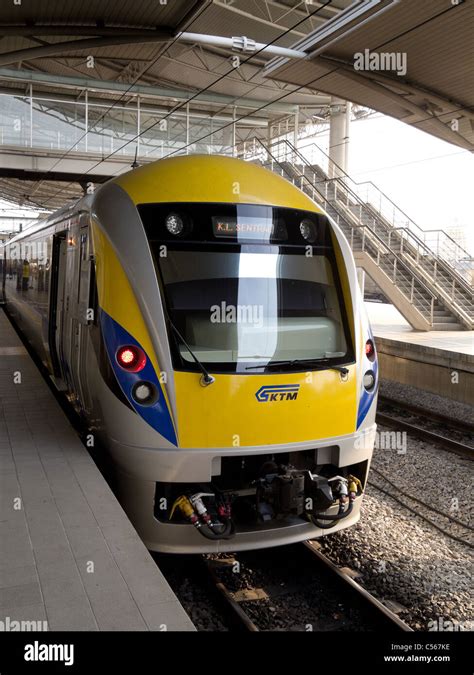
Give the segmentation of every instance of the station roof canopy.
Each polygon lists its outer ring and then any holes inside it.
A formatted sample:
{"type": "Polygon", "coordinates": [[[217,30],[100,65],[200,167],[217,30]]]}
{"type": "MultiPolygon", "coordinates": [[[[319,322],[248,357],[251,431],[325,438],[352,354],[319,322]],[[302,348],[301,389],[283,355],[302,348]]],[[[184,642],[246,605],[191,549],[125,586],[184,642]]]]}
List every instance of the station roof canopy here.
{"type": "Polygon", "coordinates": [[[293,46],[309,53],[308,59],[303,62],[279,58],[272,60],[265,70],[267,76],[292,84],[313,88],[353,102],[357,102],[398,119],[442,139],[469,150],[474,150],[474,2],[465,0],[366,0],[353,6],[293,46]]]}
{"type": "MultiPolygon", "coordinates": [[[[236,53],[219,45],[179,40],[180,32],[228,37],[245,36],[259,42],[288,47],[331,19],[350,4],[351,0],[333,0],[327,3],[306,3],[299,0],[85,0],[38,0],[17,4],[13,1],[0,3],[0,93],[28,97],[32,85],[34,95],[46,98],[54,116],[70,117],[71,103],[83,99],[86,90],[90,104],[116,105],[116,109],[135,106],[139,95],[142,107],[166,112],[191,99],[192,110],[218,116],[235,116],[240,119],[238,139],[243,140],[266,128],[267,123],[293,116],[298,105],[301,123],[315,115],[328,114],[330,98],[327,94],[299,88],[265,77],[262,70],[273,56],[262,53],[240,53],[241,66],[233,69],[230,58],[236,53]]],[[[0,193],[16,202],[28,201],[36,206],[46,203],[50,209],[81,193],[78,180],[71,184],[66,175],[59,175],[64,165],[53,160],[54,171],[37,181],[32,171],[15,172],[0,169],[0,193]]]]}
{"type": "Polygon", "coordinates": [[[196,44],[179,39],[180,32],[228,37],[244,35],[257,41],[287,47],[329,20],[350,4],[350,0],[332,0],[328,3],[308,3],[294,0],[166,0],[44,0],[16,5],[12,2],[0,5],[0,86],[24,88],[25,83],[34,82],[36,89],[53,90],[61,84],[77,90],[82,85],[101,92],[102,97],[115,96],[121,85],[131,86],[129,93],[152,97],[187,98],[208,87],[197,99],[215,107],[224,105],[255,109],[259,104],[267,104],[287,93],[286,97],[259,114],[272,117],[293,111],[296,104],[312,106],[329,103],[329,97],[300,89],[292,95],[294,87],[273,81],[262,74],[262,68],[272,57],[263,53],[241,54],[242,65],[237,69],[231,67],[232,51],[212,44],[196,44]]]}
{"type": "MultiPolygon", "coordinates": [[[[474,2],[458,0],[204,0],[38,0],[17,4],[12,0],[0,4],[0,92],[26,96],[31,84],[36,92],[64,101],[77,99],[87,90],[91,98],[126,104],[138,96],[150,106],[169,107],[191,99],[195,110],[239,116],[250,130],[293,114],[299,105],[300,121],[328,114],[331,97],[344,99],[392,116],[436,136],[466,149],[474,149],[474,83],[472,79],[474,2]],[[237,52],[209,41],[182,39],[181,32],[222,37],[245,36],[258,42],[305,52],[305,58],[290,58],[261,51],[240,53],[241,67],[231,68],[231,57],[237,52]],[[355,68],[355,54],[371,54],[393,53],[398,70],[377,70],[355,68]]],[[[13,197],[35,190],[37,195],[46,194],[55,184],[44,177],[39,188],[31,174],[21,179],[0,172],[0,187],[13,197]]]]}

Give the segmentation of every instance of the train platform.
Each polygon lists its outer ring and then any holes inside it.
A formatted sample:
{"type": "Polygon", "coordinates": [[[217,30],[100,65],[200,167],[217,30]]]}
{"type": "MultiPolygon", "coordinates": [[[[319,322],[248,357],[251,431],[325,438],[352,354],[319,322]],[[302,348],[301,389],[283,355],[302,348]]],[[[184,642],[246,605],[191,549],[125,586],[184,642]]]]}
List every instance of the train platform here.
{"type": "Polygon", "coordinates": [[[5,630],[18,630],[18,624],[26,630],[102,631],[153,631],[196,630],[104,479],[73,429],[11,325],[4,312],[0,309],[0,533],[1,547],[0,570],[0,625],[5,630]]]}
{"type": "Polygon", "coordinates": [[[393,305],[374,302],[365,302],[370,321],[376,338],[397,341],[453,353],[474,356],[474,331],[415,331],[393,305]]]}
{"type": "Polygon", "coordinates": [[[474,331],[433,331],[423,332],[413,330],[394,306],[375,302],[366,302],[365,304],[375,337],[380,364],[381,378],[413,386],[458,402],[473,405],[474,401],[474,331]]]}

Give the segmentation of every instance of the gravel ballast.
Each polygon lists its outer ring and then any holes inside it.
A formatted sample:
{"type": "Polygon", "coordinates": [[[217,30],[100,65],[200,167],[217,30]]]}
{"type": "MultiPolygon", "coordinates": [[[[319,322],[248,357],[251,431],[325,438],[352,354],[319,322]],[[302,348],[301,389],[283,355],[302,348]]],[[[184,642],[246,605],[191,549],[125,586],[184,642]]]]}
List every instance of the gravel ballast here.
{"type": "Polygon", "coordinates": [[[472,406],[443,397],[407,384],[402,384],[391,380],[381,379],[380,384],[380,395],[388,398],[418,406],[437,413],[445,415],[453,419],[457,419],[464,422],[471,422],[474,426],[474,410],[472,406]]]}
{"type": "MultiPolygon", "coordinates": [[[[323,552],[336,563],[357,570],[361,575],[359,582],[380,599],[395,603],[399,616],[416,630],[474,630],[472,549],[447,537],[399,504],[369,485],[366,492],[359,523],[354,527],[320,540],[323,552]]],[[[472,522],[472,462],[441,450],[430,450],[425,442],[408,438],[407,454],[398,454],[393,450],[375,450],[372,467],[379,470],[401,489],[465,523],[472,522]]],[[[445,529],[459,536],[459,526],[451,527],[448,520],[431,513],[428,517],[445,529]]],[[[392,490],[374,470],[368,480],[388,490],[392,490]]],[[[426,515],[426,511],[413,502],[404,499],[414,510],[426,515]]]]}

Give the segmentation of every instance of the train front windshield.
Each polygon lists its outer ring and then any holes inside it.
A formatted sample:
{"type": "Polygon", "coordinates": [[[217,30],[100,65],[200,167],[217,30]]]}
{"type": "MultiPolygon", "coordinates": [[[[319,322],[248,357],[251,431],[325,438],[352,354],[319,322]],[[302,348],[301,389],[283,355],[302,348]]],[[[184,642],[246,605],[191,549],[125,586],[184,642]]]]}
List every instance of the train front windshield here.
{"type": "Polygon", "coordinates": [[[195,371],[197,366],[186,343],[198,359],[212,372],[259,372],[259,368],[285,371],[304,369],[306,362],[318,361],[323,365],[347,364],[353,361],[351,339],[329,227],[326,216],[311,212],[257,205],[181,204],[143,205],[139,207],[153,255],[168,317],[176,330],[168,329],[175,369],[195,371]]]}

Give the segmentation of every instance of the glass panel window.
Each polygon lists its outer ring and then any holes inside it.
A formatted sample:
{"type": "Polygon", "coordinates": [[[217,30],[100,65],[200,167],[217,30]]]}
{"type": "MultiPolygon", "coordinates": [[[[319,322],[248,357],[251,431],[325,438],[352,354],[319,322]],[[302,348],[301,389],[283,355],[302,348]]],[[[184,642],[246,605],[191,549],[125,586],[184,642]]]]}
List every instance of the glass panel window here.
{"type": "Polygon", "coordinates": [[[257,205],[174,205],[139,206],[154,256],[167,314],[172,325],[170,337],[175,365],[178,369],[196,370],[194,356],[213,372],[258,372],[259,368],[279,367],[283,370],[303,370],[306,362],[319,361],[321,365],[349,363],[353,360],[351,340],[327,218],[321,214],[257,205]]]}

